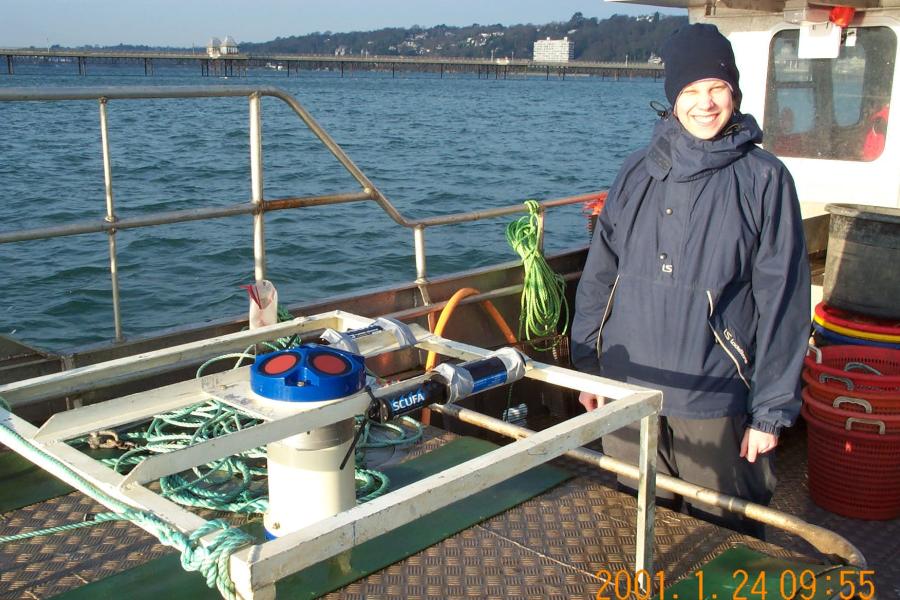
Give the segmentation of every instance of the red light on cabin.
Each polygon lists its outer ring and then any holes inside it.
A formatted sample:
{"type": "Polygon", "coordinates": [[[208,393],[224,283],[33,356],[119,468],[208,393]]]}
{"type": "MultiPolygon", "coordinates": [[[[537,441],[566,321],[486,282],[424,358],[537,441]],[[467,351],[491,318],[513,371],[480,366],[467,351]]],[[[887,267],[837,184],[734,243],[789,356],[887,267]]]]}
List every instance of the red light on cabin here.
{"type": "Polygon", "coordinates": [[[829,20],[836,25],[842,28],[848,27],[854,16],[855,12],[855,8],[846,6],[837,6],[831,9],[829,20]]]}

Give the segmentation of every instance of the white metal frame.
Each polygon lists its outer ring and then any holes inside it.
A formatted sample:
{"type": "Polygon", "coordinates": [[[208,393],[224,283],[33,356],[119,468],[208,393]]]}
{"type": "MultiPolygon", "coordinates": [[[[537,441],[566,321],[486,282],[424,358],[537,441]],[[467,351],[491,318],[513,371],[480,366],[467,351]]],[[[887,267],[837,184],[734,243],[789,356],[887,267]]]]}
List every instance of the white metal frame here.
{"type": "MultiPolygon", "coordinates": [[[[206,521],[149,490],[145,484],[192,467],[364,413],[372,398],[365,392],[330,402],[314,403],[300,412],[281,413],[268,404],[256,401],[249,388],[248,366],[244,368],[175,384],[54,415],[39,429],[0,408],[0,421],[104,491],[136,508],[153,512],[188,535],[206,521]],[[124,477],[65,443],[65,439],[146,419],[157,414],[215,398],[263,420],[259,425],[180,450],[146,459],[124,477]]],[[[240,599],[274,599],[276,581],[548,461],[630,423],[641,421],[641,442],[635,570],[651,572],[656,468],[657,419],[663,394],[530,360],[526,361],[526,377],[577,390],[592,392],[616,401],[392,492],[278,539],[243,548],[230,557],[230,571],[240,599]]],[[[178,362],[198,358],[265,339],[328,328],[344,331],[370,326],[374,321],[338,310],[249,332],[243,332],[3,386],[0,393],[24,404],[54,393],[87,388],[94,382],[109,383],[178,362]]],[[[465,360],[484,357],[490,351],[445,339],[413,325],[418,348],[465,360]]],[[[399,348],[393,334],[378,334],[358,339],[361,352],[371,356],[399,348]]],[[[376,398],[422,382],[420,377],[374,390],[376,398]]],[[[39,465],[76,487],[81,487],[59,468],[39,465]]]]}

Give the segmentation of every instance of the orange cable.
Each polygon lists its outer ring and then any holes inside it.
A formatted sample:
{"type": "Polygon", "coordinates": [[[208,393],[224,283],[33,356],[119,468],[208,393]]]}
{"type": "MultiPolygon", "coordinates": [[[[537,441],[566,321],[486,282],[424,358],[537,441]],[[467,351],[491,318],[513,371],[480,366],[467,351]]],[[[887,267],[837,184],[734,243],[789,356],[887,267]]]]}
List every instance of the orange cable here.
{"type": "MultiPolygon", "coordinates": [[[[466,297],[479,294],[481,292],[475,288],[467,287],[458,290],[453,294],[443,309],[433,331],[437,335],[442,335],[444,329],[449,319],[459,302],[466,297]]],[[[514,344],[518,341],[515,335],[503,317],[490,300],[483,300],[480,304],[484,307],[485,311],[491,316],[506,339],[508,343],[514,344]]],[[[437,356],[434,351],[429,351],[426,362],[425,370],[429,371],[434,368],[436,362],[437,356]]]]}

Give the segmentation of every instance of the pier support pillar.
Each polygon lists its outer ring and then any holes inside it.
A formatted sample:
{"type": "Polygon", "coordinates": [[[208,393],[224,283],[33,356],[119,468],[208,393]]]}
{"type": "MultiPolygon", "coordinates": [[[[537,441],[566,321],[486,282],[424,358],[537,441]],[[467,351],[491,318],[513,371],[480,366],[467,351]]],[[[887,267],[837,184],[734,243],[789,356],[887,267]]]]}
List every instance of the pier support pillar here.
{"type": "Polygon", "coordinates": [[[14,73],[14,57],[11,55],[7,55],[6,60],[7,58],[7,69],[8,75],[13,75],[14,73]]]}
{"type": "Polygon", "coordinates": [[[153,75],[153,63],[151,58],[144,58],[144,66],[145,76],[153,75]]]}
{"type": "Polygon", "coordinates": [[[86,57],[78,57],[77,61],[78,65],[79,75],[83,76],[86,75],[86,57]]]}
{"type": "Polygon", "coordinates": [[[546,68],[546,80],[549,80],[550,71],[550,67],[549,64],[546,68]]]}
{"type": "Polygon", "coordinates": [[[340,62],[340,66],[341,78],[345,77],[344,76],[344,62],[342,61],[340,62]]]}

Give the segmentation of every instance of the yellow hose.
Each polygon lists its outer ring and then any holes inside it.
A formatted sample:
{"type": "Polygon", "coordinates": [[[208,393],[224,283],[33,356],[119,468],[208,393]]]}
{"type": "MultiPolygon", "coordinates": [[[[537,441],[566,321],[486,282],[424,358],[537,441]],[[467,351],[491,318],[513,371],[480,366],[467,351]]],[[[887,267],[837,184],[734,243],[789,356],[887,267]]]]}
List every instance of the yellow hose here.
{"type": "MultiPolygon", "coordinates": [[[[480,294],[479,290],[469,287],[458,289],[454,294],[453,294],[443,309],[433,331],[437,335],[441,335],[454,310],[461,300],[469,296],[480,294]]],[[[518,341],[515,335],[503,317],[490,300],[485,300],[480,303],[486,311],[493,319],[506,339],[508,343],[514,344],[518,341]]],[[[425,368],[426,371],[433,369],[435,365],[437,357],[436,352],[430,351],[427,357],[425,368]]]]}

